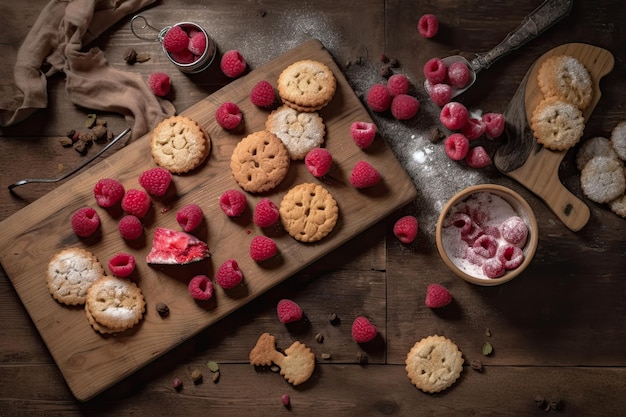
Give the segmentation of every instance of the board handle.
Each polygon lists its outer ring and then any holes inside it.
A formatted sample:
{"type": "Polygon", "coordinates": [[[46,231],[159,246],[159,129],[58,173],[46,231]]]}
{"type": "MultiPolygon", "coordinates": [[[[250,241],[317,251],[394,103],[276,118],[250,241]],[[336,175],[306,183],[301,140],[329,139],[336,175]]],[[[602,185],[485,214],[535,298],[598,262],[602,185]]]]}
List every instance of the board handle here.
{"type": "Polygon", "coordinates": [[[590,209],[586,204],[568,190],[559,180],[558,169],[566,151],[553,151],[545,149],[541,146],[539,150],[535,150],[527,162],[517,169],[504,174],[516,180],[541,198],[566,227],[575,232],[583,228],[590,219],[590,209]]]}

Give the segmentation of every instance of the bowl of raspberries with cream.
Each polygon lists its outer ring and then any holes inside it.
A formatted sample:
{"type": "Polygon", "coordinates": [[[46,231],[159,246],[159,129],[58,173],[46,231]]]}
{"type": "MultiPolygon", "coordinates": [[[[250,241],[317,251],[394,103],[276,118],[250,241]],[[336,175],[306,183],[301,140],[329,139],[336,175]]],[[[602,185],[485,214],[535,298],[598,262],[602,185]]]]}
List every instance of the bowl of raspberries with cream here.
{"type": "Polygon", "coordinates": [[[521,195],[506,187],[493,184],[482,184],[469,187],[457,193],[445,205],[438,219],[436,230],[436,242],[438,250],[444,262],[456,275],[471,283],[484,286],[498,285],[510,281],[524,271],[531,262],[538,244],[538,228],[536,218],[532,208],[521,195]]]}

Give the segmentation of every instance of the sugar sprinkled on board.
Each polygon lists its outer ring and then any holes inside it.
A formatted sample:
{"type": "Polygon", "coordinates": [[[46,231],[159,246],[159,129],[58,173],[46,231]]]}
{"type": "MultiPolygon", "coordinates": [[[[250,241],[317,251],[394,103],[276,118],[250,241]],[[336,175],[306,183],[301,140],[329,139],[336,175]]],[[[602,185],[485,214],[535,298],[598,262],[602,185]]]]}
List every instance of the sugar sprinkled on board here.
{"type": "MultiPolygon", "coordinates": [[[[495,168],[487,167],[479,170],[468,167],[465,163],[453,161],[446,155],[442,142],[435,143],[431,140],[434,127],[441,128],[444,133],[449,134],[439,121],[440,108],[435,105],[421,88],[421,81],[412,78],[411,74],[406,74],[415,89],[413,93],[420,102],[420,109],[417,115],[409,121],[401,122],[386,114],[369,112],[377,125],[381,135],[386,141],[396,157],[410,177],[418,192],[415,206],[419,209],[416,214],[420,220],[420,226],[433,244],[437,220],[444,205],[456,192],[473,185],[492,182],[490,178],[494,177],[495,168]]],[[[351,65],[344,69],[344,74],[357,94],[362,98],[371,85],[385,81],[380,75],[376,65],[366,60],[357,65],[351,65]]]]}

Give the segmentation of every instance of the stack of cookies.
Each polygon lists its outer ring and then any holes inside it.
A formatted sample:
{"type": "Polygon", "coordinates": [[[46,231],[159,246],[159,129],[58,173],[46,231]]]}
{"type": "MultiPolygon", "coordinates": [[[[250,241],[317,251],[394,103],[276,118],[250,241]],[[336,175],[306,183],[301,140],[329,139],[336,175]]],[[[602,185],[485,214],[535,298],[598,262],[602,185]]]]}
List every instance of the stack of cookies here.
{"type": "Polygon", "coordinates": [[[576,164],[581,173],[581,188],[586,197],[599,204],[607,204],[612,211],[619,216],[626,218],[626,168],[624,164],[626,160],[626,120],[616,126],[612,131],[609,138],[599,136],[587,139],[581,145],[576,155],[576,164]]]}
{"type": "Polygon", "coordinates": [[[142,319],[145,308],[145,302],[142,292],[134,283],[129,280],[105,275],[104,268],[93,253],[81,248],[75,247],[63,250],[54,255],[48,264],[46,276],[46,283],[49,290],[54,299],[63,304],[73,306],[84,305],[86,315],[93,329],[103,334],[117,333],[132,328],[142,319]]]}
{"type": "Polygon", "coordinates": [[[592,100],[593,94],[593,87],[589,72],[581,62],[573,57],[565,55],[558,55],[547,59],[541,66],[538,72],[537,81],[544,98],[534,110],[531,119],[531,128],[537,141],[547,148],[556,151],[566,150],[578,143],[583,134],[585,121],[582,113],[592,100]]]}

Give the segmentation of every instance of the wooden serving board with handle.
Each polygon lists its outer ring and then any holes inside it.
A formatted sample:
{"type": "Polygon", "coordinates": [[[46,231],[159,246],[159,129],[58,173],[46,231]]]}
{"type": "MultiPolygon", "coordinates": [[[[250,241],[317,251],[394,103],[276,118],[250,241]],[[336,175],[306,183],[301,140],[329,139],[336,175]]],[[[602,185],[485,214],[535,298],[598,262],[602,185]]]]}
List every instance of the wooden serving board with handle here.
{"type": "Polygon", "coordinates": [[[153,198],[153,207],[145,222],[145,239],[131,244],[124,242],[116,229],[121,213],[103,210],[95,204],[92,190],[98,179],[109,177],[119,179],[127,189],[139,188],[138,177],[144,170],[155,166],[149,151],[149,134],[133,142],[123,150],[81,173],[2,222],[0,226],[0,261],[71,390],[80,401],[89,399],[160,356],[354,237],[392,212],[416,198],[417,190],[381,136],[366,151],[359,149],[351,139],[350,126],[353,121],[371,121],[369,115],[326,49],[318,40],[312,39],[229,84],[183,112],[201,125],[212,138],[212,151],[206,163],[189,174],[174,177],[174,193],[162,199],[153,198]],[[287,178],[276,189],[262,195],[248,194],[248,210],[241,218],[229,219],[219,208],[218,198],[225,190],[238,187],[230,172],[229,163],[232,152],[239,140],[251,132],[264,129],[269,111],[257,108],[249,102],[249,92],[258,81],[268,80],[275,86],[280,72],[290,64],[301,59],[319,60],[329,66],[337,78],[337,91],[331,102],[320,113],[326,125],[325,147],[333,154],[334,164],[331,172],[320,181],[311,176],[301,160],[292,162],[287,178]],[[114,254],[123,251],[132,253],[137,260],[136,274],[132,278],[143,291],[148,306],[143,320],[134,328],[116,335],[102,336],[90,327],[83,308],[65,307],[52,298],[45,284],[47,263],[56,252],[74,245],[93,251],[105,267],[114,254]],[[328,189],[338,203],[341,217],[330,235],[316,243],[303,244],[290,237],[279,225],[261,230],[252,222],[252,209],[263,196],[279,204],[282,197],[290,188],[302,182],[318,182],[328,189]],[[204,209],[205,223],[195,234],[208,243],[212,256],[208,260],[185,266],[154,267],[145,262],[155,228],[164,227],[180,230],[175,218],[177,209],[188,203],[196,203],[204,209]],[[187,284],[191,277],[201,273],[212,277],[220,264],[231,257],[237,260],[244,274],[244,285],[226,293],[217,284],[213,300],[203,304],[195,302],[188,293],[187,284]],[[96,207],[102,221],[99,234],[91,238],[80,239],[71,231],[70,218],[74,211],[83,206],[96,207]],[[360,191],[351,186],[349,180],[351,169],[360,160],[367,160],[380,171],[383,181],[378,186],[360,191]],[[251,260],[248,251],[250,241],[256,234],[266,234],[277,242],[280,256],[265,265],[259,265],[251,260]],[[226,101],[236,102],[244,115],[244,128],[237,132],[227,132],[215,122],[215,110],[226,101]],[[160,301],[170,307],[170,315],[164,319],[158,315],[155,306],[160,301]]]}
{"type": "Polygon", "coordinates": [[[528,72],[505,113],[507,122],[506,135],[509,141],[497,151],[494,160],[496,167],[503,173],[519,182],[542,199],[561,221],[571,230],[577,231],[584,227],[590,216],[590,211],[587,205],[567,189],[559,179],[559,168],[567,151],[556,151],[550,150],[537,143],[529,126],[529,122],[535,108],[544,98],[538,86],[537,79],[539,68],[550,56],[567,55],[574,57],[584,64],[591,76],[594,94],[590,104],[582,114],[587,121],[601,97],[600,80],[614,68],[614,57],[609,51],[591,45],[579,43],[571,43],[554,48],[540,57],[528,72]]]}

